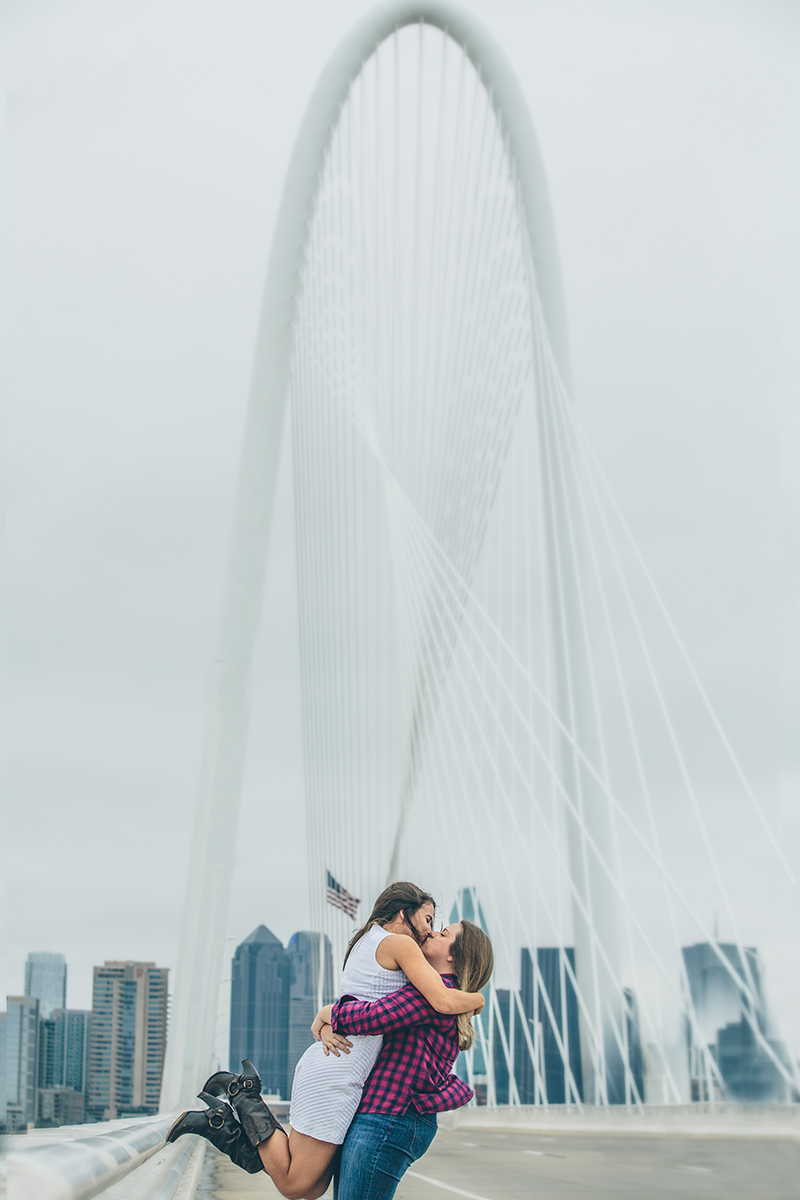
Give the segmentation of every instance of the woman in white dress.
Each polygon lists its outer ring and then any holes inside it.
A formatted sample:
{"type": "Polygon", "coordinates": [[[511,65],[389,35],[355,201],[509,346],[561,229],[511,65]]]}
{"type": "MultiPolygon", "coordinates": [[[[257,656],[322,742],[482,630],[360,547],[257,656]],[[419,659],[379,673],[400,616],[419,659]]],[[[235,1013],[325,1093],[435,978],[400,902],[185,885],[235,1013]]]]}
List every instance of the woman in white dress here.
{"type": "MultiPolygon", "coordinates": [[[[315,1200],[324,1195],[331,1178],[335,1154],[343,1142],[384,1039],[380,1036],[360,1036],[344,1043],[350,1052],[341,1056],[331,1055],[321,1041],[310,1046],[297,1064],[293,1082],[290,1113],[291,1131],[288,1136],[263,1105],[258,1108],[258,1119],[266,1112],[272,1127],[262,1130],[255,1161],[248,1159],[249,1146],[236,1146],[245,1170],[258,1170],[258,1159],[280,1193],[289,1200],[315,1200]]],[[[411,982],[437,1012],[453,1015],[481,1011],[485,1002],[480,992],[465,992],[447,987],[438,971],[426,961],[422,948],[433,933],[434,899],[413,884],[400,882],[390,885],[377,899],[369,919],[349,943],[339,993],[364,1001],[380,999],[411,982]]],[[[241,1118],[243,1094],[259,1095],[260,1078],[247,1060],[243,1076],[219,1071],[206,1082],[201,1097],[214,1106],[214,1097],[229,1096],[241,1118]]],[[[168,1142],[190,1131],[208,1137],[204,1114],[183,1113],[169,1130],[168,1142]]],[[[236,1129],[227,1130],[214,1124],[214,1110],[206,1123],[223,1138],[228,1134],[236,1141],[236,1129]]],[[[220,1123],[230,1124],[227,1114],[218,1109],[220,1123]]],[[[231,1148],[219,1146],[236,1160],[231,1148]]]]}

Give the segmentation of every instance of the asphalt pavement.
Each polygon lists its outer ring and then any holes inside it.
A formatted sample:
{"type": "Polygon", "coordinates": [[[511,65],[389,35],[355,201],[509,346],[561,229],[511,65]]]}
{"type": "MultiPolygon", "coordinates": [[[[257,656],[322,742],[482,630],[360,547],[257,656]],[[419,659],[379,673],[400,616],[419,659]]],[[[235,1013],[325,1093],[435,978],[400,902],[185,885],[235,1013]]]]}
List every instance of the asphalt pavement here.
{"type": "MultiPolygon", "coordinates": [[[[395,1197],[399,1200],[538,1200],[593,1200],[600,1197],[617,1200],[670,1200],[674,1197],[722,1200],[800,1200],[800,1141],[781,1139],[570,1134],[548,1135],[517,1131],[440,1130],[430,1150],[402,1180],[395,1197]]],[[[265,1175],[248,1176],[210,1148],[198,1200],[253,1200],[259,1196],[271,1199],[279,1194],[265,1175]]]]}
{"type": "Polygon", "coordinates": [[[697,1197],[724,1200],[800,1200],[800,1145],[797,1141],[653,1136],[540,1135],[526,1132],[458,1131],[440,1131],[427,1155],[416,1164],[397,1190],[397,1200],[444,1200],[458,1196],[481,1200],[586,1200],[602,1197],[629,1200],[697,1197]]]}

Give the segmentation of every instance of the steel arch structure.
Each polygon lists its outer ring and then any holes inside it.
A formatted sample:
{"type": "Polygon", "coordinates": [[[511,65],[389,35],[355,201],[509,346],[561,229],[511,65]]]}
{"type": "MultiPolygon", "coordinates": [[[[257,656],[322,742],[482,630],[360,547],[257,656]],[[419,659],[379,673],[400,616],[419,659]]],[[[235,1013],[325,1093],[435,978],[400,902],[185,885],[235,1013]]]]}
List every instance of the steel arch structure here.
{"type": "MultiPolygon", "coordinates": [[[[191,856],[162,1103],[167,1109],[185,1103],[195,1094],[197,1078],[212,1064],[216,1012],[246,740],[251,664],[260,615],[294,339],[296,301],[318,181],[339,114],[354,80],[377,47],[398,30],[420,22],[437,28],[456,43],[471,62],[485,86],[515,168],[528,246],[531,302],[539,305],[557,370],[566,385],[570,374],[565,312],[553,221],[543,165],[527,104],[507,58],[492,36],[464,10],[439,0],[416,3],[394,0],[368,14],[344,39],[324,69],[303,116],[288,169],[272,243],[258,328],[218,641],[211,682],[202,777],[191,856]]],[[[564,740],[562,754],[565,787],[573,795],[582,791],[584,815],[596,844],[607,845],[605,801],[584,771],[579,750],[593,738],[572,698],[578,694],[583,668],[585,633],[575,600],[577,561],[558,553],[569,481],[560,480],[546,518],[550,559],[557,563],[561,604],[554,605],[554,639],[564,740]]],[[[572,879],[580,895],[593,894],[597,921],[592,932],[578,909],[574,912],[577,961],[597,972],[591,941],[599,937],[611,962],[616,957],[613,907],[606,880],[587,863],[578,824],[567,816],[572,879]]],[[[593,991],[597,1017],[618,1003],[596,977],[593,991]]]]}

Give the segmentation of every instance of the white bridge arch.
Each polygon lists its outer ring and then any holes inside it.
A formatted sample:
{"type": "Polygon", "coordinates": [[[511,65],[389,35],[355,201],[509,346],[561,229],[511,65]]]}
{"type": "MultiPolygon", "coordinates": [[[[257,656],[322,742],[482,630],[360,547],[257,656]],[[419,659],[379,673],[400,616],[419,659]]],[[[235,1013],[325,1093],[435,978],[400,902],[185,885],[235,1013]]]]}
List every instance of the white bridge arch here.
{"type": "MultiPolygon", "coordinates": [[[[258,331],[218,645],[211,687],[205,754],[165,1074],[164,1105],[172,1107],[189,1100],[213,1055],[216,1012],[246,739],[251,665],[261,608],[273,507],[305,263],[325,162],[351,88],[380,46],[399,31],[418,24],[441,31],[473,67],[488,98],[512,172],[516,208],[523,240],[521,255],[533,341],[550,374],[550,386],[564,392],[569,384],[568,342],[555,236],[543,168],[527,104],[508,62],[490,35],[463,11],[446,3],[391,3],[372,12],[349,33],[324,70],[304,116],[289,167],[273,240],[258,331]]],[[[609,1075],[623,1076],[626,1099],[641,1101],[627,1057],[630,1020],[623,1017],[608,786],[599,764],[597,719],[583,695],[593,691],[588,653],[587,619],[580,579],[584,540],[571,450],[565,452],[551,417],[541,411],[537,416],[543,503],[543,535],[552,599],[550,612],[558,752],[568,849],[574,944],[578,975],[584,983],[580,1009],[583,1096],[591,1102],[609,1101],[609,1075]]],[[[399,796],[395,847],[386,869],[396,875],[407,797],[399,796]]],[[[523,1030],[538,1079],[540,1052],[521,1012],[523,1030]]],[[[753,982],[742,954],[748,992],[755,1009],[753,982]]],[[[714,1070],[706,1053],[701,1069],[710,1077],[714,1070]]],[[[505,1039],[502,1050],[514,1075],[505,1039]]]]}

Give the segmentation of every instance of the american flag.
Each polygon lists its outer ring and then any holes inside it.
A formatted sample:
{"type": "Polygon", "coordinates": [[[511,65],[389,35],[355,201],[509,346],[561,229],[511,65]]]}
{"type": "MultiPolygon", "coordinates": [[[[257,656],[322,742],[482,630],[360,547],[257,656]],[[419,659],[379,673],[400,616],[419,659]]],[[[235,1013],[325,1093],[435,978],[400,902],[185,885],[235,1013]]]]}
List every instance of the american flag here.
{"type": "Polygon", "coordinates": [[[355,918],[360,900],[349,893],[335,880],[331,873],[327,870],[327,902],[345,912],[351,919],[355,918]]]}

